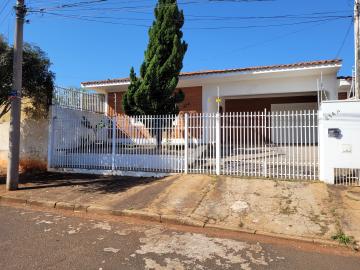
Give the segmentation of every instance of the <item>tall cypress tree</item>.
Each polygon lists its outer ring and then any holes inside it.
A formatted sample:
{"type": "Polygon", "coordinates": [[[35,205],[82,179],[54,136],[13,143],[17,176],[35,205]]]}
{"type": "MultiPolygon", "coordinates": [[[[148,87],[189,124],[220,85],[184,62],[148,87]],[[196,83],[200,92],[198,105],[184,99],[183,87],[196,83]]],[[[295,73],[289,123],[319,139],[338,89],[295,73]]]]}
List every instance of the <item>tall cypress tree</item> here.
{"type": "Polygon", "coordinates": [[[183,12],[179,10],[176,0],[158,0],[155,10],[155,19],[149,31],[149,41],[143,63],[140,70],[140,75],[138,78],[131,67],[130,76],[131,83],[123,99],[123,108],[125,113],[129,115],[146,115],[177,114],[179,111],[178,104],[184,100],[184,94],[180,91],[175,91],[179,78],[180,72],[183,66],[182,62],[187,49],[187,43],[182,40],[183,34],[181,30],[184,23],[184,17],[183,12]]]}

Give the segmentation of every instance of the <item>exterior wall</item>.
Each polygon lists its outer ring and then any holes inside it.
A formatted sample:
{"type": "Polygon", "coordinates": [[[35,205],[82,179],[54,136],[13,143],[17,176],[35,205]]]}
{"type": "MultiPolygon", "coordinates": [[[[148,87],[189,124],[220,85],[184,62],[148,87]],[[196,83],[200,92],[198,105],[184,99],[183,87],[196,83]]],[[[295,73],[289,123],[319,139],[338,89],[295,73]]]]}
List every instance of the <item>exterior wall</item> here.
{"type": "Polygon", "coordinates": [[[334,168],[347,169],[360,169],[360,142],[359,138],[360,130],[360,101],[347,101],[327,102],[323,102],[319,111],[319,128],[320,150],[320,180],[333,184],[334,182],[334,168]],[[333,136],[329,133],[329,129],[338,129],[339,133],[338,136],[333,136]]]}
{"type": "Polygon", "coordinates": [[[9,122],[2,122],[4,123],[0,123],[0,173],[6,170],[7,159],[8,153],[9,142],[8,138],[9,134],[9,122]]]}
{"type": "Polygon", "coordinates": [[[316,105],[317,100],[317,96],[294,96],[290,97],[283,97],[263,98],[259,98],[237,99],[229,99],[225,100],[225,112],[244,112],[265,111],[263,110],[272,111],[272,105],[275,104],[299,103],[315,103],[316,105]]]}
{"type": "MultiPolygon", "coordinates": [[[[317,81],[319,77],[315,75],[309,76],[285,77],[243,80],[229,82],[223,81],[216,82],[209,84],[205,84],[203,87],[203,95],[202,99],[203,105],[203,112],[217,112],[217,107],[216,98],[218,94],[218,86],[220,89],[220,95],[222,98],[222,105],[224,108],[226,97],[233,97],[235,96],[240,98],[253,97],[257,95],[295,95],[301,93],[303,95],[307,93],[312,94],[317,91],[317,81]]],[[[323,84],[327,93],[327,97],[331,100],[338,100],[338,81],[335,73],[333,74],[328,74],[323,76],[323,84]]]]}
{"type": "MultiPolygon", "coordinates": [[[[20,165],[22,170],[33,169],[46,169],[47,165],[47,156],[48,134],[48,119],[36,120],[26,118],[21,125],[20,159],[20,165]]],[[[9,130],[9,122],[5,122],[0,124],[0,171],[5,171],[6,169],[8,153],[9,142],[8,138],[9,130]]]]}
{"type": "MultiPolygon", "coordinates": [[[[178,88],[180,89],[184,92],[185,96],[185,100],[180,104],[180,111],[195,111],[199,113],[203,112],[202,111],[202,88],[201,86],[197,86],[195,87],[190,87],[178,88]]],[[[108,115],[110,116],[114,115],[115,111],[118,114],[122,114],[124,113],[122,107],[122,99],[124,92],[118,92],[114,93],[114,92],[108,94],[108,115]]]]}
{"type": "Polygon", "coordinates": [[[109,93],[108,96],[108,114],[109,116],[113,116],[115,113],[118,114],[122,114],[124,113],[122,107],[122,99],[124,92],[117,92],[115,93],[109,93]]]}
{"type": "Polygon", "coordinates": [[[185,96],[185,97],[184,101],[180,104],[180,111],[185,111],[183,112],[190,111],[194,111],[198,113],[202,113],[202,88],[201,86],[197,86],[195,87],[191,87],[179,88],[184,92],[185,96]]]}

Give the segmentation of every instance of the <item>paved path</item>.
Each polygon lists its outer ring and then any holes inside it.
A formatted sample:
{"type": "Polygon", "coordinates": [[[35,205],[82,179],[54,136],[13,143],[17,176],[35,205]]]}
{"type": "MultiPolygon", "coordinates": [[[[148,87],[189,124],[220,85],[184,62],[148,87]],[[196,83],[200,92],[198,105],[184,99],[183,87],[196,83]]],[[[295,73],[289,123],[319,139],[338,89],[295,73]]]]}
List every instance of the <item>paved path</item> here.
{"type": "Polygon", "coordinates": [[[118,217],[106,217],[76,213],[63,212],[58,210],[37,210],[33,208],[9,206],[0,206],[0,269],[94,269],[98,270],[113,269],[315,269],[319,270],[324,269],[360,269],[360,256],[352,251],[339,248],[332,249],[311,244],[266,238],[253,235],[216,231],[208,229],[184,227],[172,225],[165,225],[118,217]]]}

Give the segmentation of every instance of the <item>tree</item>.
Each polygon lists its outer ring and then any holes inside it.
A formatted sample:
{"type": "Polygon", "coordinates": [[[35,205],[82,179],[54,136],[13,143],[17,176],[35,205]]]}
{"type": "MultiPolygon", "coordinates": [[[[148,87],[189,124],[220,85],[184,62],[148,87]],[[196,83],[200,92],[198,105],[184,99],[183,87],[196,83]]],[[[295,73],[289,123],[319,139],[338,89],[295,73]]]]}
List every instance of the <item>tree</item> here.
{"type": "Polygon", "coordinates": [[[184,23],[184,17],[183,12],[179,10],[176,0],[159,0],[154,10],[155,16],[155,20],[149,30],[149,42],[145,54],[144,61],[140,69],[140,77],[137,77],[132,67],[130,73],[130,85],[123,98],[123,108],[125,113],[129,115],[149,115],[172,114],[178,114],[179,111],[178,104],[184,100],[184,95],[182,91],[175,91],[179,78],[180,72],[183,66],[182,62],[187,49],[187,43],[182,40],[183,34],[181,30],[184,23]]]}
{"type": "MultiPolygon", "coordinates": [[[[27,115],[33,117],[45,117],[47,114],[50,103],[51,105],[52,94],[54,87],[54,81],[55,75],[50,69],[51,63],[44,51],[42,51],[39,47],[28,44],[25,43],[23,55],[23,79],[22,98],[23,102],[28,102],[30,106],[25,106],[24,110],[27,115]]],[[[12,82],[13,48],[9,46],[2,36],[0,36],[0,118],[4,116],[11,109],[11,101],[9,97],[12,89],[12,82]]]]}

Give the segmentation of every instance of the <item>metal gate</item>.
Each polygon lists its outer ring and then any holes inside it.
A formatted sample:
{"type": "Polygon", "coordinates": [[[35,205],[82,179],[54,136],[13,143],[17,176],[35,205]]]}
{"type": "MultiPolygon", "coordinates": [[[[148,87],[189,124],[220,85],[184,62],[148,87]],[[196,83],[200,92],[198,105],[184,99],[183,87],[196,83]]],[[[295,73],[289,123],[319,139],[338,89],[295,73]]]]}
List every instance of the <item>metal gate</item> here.
{"type": "Polygon", "coordinates": [[[313,180],[318,179],[318,126],[317,111],[302,111],[268,112],[265,111],[261,112],[233,113],[221,115],[221,174],[228,175],[234,175],[277,178],[298,179],[306,179],[313,180]]]}
{"type": "Polygon", "coordinates": [[[49,145],[49,167],[53,170],[70,170],[74,171],[119,174],[129,171],[140,173],[192,173],[234,175],[250,177],[263,177],[313,180],[318,179],[318,133],[317,111],[260,112],[212,114],[184,113],[177,115],[149,116],[140,116],[132,117],[121,115],[110,117],[104,114],[60,106],[53,106],[49,145]]]}

